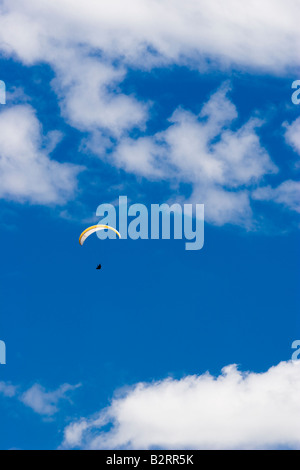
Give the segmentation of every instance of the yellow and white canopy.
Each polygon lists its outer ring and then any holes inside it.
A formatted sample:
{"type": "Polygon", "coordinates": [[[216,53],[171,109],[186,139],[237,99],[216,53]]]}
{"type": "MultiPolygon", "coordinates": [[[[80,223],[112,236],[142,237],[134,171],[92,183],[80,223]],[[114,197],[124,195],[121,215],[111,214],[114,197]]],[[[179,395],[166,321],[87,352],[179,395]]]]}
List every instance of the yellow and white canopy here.
{"type": "Polygon", "coordinates": [[[121,236],[119,232],[115,229],[112,227],[106,225],[102,225],[98,224],[100,225],[95,225],[88,228],[80,235],[79,240],[79,244],[82,246],[85,241],[89,236],[98,231],[108,229],[113,231],[114,232],[121,238],[121,236]]]}

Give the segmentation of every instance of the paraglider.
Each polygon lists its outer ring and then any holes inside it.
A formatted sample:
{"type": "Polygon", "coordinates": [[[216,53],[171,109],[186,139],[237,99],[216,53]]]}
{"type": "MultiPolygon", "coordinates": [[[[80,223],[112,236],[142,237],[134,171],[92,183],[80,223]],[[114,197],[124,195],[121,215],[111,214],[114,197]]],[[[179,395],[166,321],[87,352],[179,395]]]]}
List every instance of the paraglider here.
{"type": "Polygon", "coordinates": [[[103,230],[111,230],[117,234],[120,239],[121,237],[121,236],[119,232],[115,229],[112,227],[105,225],[99,225],[101,224],[93,226],[92,226],[88,228],[80,235],[79,240],[79,244],[82,246],[85,241],[89,236],[98,231],[103,230]]]}
{"type": "MultiPolygon", "coordinates": [[[[87,238],[94,233],[101,230],[111,230],[117,234],[120,239],[121,237],[121,236],[119,232],[115,229],[112,227],[105,225],[99,225],[92,226],[83,231],[79,238],[79,244],[82,246],[87,238]]],[[[100,263],[95,270],[101,270],[102,267],[100,263]]]]}

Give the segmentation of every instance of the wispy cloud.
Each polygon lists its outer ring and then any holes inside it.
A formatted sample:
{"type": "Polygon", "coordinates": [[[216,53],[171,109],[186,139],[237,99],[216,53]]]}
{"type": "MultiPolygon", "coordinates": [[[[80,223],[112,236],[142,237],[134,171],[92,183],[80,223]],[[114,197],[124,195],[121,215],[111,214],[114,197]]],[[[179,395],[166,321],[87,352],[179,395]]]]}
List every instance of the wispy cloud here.
{"type": "Polygon", "coordinates": [[[17,387],[14,386],[8,383],[2,382],[0,382],[0,394],[1,394],[5,397],[10,397],[10,398],[15,396],[17,392],[17,387]]]}
{"type": "Polygon", "coordinates": [[[58,388],[57,390],[49,392],[45,388],[38,384],[33,385],[33,386],[20,396],[20,401],[24,404],[29,407],[35,412],[41,415],[48,416],[52,416],[58,412],[58,405],[61,400],[69,400],[69,392],[73,391],[81,385],[72,386],[68,384],[65,384],[58,388]]]}
{"type": "Polygon", "coordinates": [[[300,181],[295,181],[289,180],[284,182],[276,188],[269,186],[257,189],[253,192],[252,197],[255,199],[263,201],[271,201],[275,203],[279,204],[293,211],[300,213],[300,181]]]}
{"type": "Polygon", "coordinates": [[[81,387],[81,384],[74,385],[66,384],[61,385],[57,390],[51,391],[47,391],[44,387],[37,383],[35,384],[24,392],[21,392],[21,388],[5,382],[0,382],[0,394],[7,398],[15,398],[26,406],[32,409],[36,413],[45,417],[51,417],[59,412],[59,406],[60,402],[65,400],[70,401],[70,394],[78,388],[81,387]]]}
{"type": "MultiPolygon", "coordinates": [[[[300,118],[299,118],[294,121],[294,122],[290,124],[286,123],[284,125],[286,129],[285,136],[286,142],[292,147],[294,151],[300,155],[300,118]]],[[[295,165],[299,167],[300,163],[299,160],[295,165]]]]}

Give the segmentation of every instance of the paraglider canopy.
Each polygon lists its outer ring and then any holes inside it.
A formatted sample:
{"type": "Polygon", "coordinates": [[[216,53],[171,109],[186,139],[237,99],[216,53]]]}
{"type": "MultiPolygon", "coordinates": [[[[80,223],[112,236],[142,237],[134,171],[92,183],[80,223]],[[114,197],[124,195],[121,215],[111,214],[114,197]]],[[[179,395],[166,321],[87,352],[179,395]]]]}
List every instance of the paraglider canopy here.
{"type": "Polygon", "coordinates": [[[99,225],[101,224],[93,226],[92,226],[88,228],[80,235],[79,240],[79,244],[82,246],[85,241],[89,236],[98,231],[103,230],[107,230],[105,229],[111,230],[117,234],[120,239],[121,237],[121,236],[119,232],[117,230],[112,227],[105,225],[99,225]]]}

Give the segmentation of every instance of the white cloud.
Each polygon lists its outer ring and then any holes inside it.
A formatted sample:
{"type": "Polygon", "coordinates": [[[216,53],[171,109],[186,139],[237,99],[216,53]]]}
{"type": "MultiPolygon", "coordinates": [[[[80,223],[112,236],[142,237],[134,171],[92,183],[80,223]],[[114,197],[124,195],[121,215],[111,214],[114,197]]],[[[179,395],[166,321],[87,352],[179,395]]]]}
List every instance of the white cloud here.
{"type": "MultiPolygon", "coordinates": [[[[175,110],[167,129],[152,136],[143,136],[135,140],[128,137],[129,131],[135,128],[145,129],[151,103],[141,103],[134,95],[126,95],[119,86],[124,80],[129,68],[150,71],[157,66],[185,65],[205,72],[210,65],[229,70],[236,68],[253,72],[265,72],[284,75],[297,68],[300,49],[300,32],[297,19],[300,15],[300,3],[296,0],[250,0],[241,4],[240,0],[210,0],[137,0],[101,2],[94,0],[79,2],[72,0],[27,0],[2,1],[0,21],[0,47],[7,56],[18,57],[24,64],[48,63],[56,73],[52,85],[58,97],[63,117],[74,127],[88,134],[84,145],[111,163],[130,172],[147,178],[190,183],[193,187],[192,201],[206,203],[206,221],[219,225],[230,223],[250,226],[252,222],[251,192],[269,174],[278,171],[259,141],[257,129],[261,124],[257,119],[252,119],[235,132],[231,128],[238,111],[227,97],[225,87],[212,96],[198,116],[179,108],[175,110]]],[[[45,204],[62,202],[74,193],[78,168],[48,160],[48,155],[41,154],[39,144],[34,151],[34,171],[30,175],[24,168],[19,157],[12,156],[17,170],[11,178],[10,167],[6,168],[2,196],[45,204]]],[[[297,148],[297,136],[291,127],[285,137],[297,148]]]]}
{"type": "Polygon", "coordinates": [[[10,398],[15,396],[17,391],[17,388],[14,386],[10,384],[4,382],[0,382],[0,394],[5,395],[3,396],[8,397],[10,398]]]}
{"type": "Polygon", "coordinates": [[[54,66],[58,77],[52,83],[59,97],[63,117],[74,127],[82,131],[94,132],[100,128],[115,136],[120,136],[123,132],[135,127],[143,127],[147,116],[147,107],[138,101],[132,96],[127,96],[118,90],[118,85],[125,78],[126,72],[125,68],[113,66],[108,63],[86,57],[80,53],[74,54],[65,51],[57,53],[54,66]]]}
{"type": "Polygon", "coordinates": [[[73,197],[77,184],[77,176],[81,168],[72,164],[60,163],[49,158],[49,154],[56,145],[60,135],[55,131],[43,137],[41,126],[32,108],[28,105],[19,105],[12,108],[4,109],[0,114],[0,198],[8,199],[22,202],[26,201],[31,203],[44,204],[62,204],[69,198],[73,197]]]}
{"type": "Polygon", "coordinates": [[[148,449],[152,448],[175,449],[267,449],[282,446],[300,449],[300,404],[299,400],[300,388],[300,366],[299,362],[283,362],[264,373],[240,373],[234,365],[224,368],[220,377],[213,377],[209,373],[199,376],[188,376],[180,380],[169,379],[151,383],[140,383],[113,399],[110,406],[92,418],[72,423],[66,428],[63,447],[68,448],[80,447],[90,449],[148,449]],[[108,431],[102,428],[109,424],[108,431]]]}
{"type": "Polygon", "coordinates": [[[285,126],[286,130],[285,135],[286,141],[300,156],[300,118],[296,120],[291,124],[290,125],[286,123],[285,126]]]}
{"type": "Polygon", "coordinates": [[[170,120],[170,125],[166,130],[155,135],[136,139],[123,138],[113,154],[114,164],[130,172],[152,179],[176,180],[190,183],[193,187],[191,202],[200,202],[206,204],[206,221],[220,225],[227,223],[250,225],[252,214],[249,193],[247,189],[257,185],[266,175],[279,171],[261,144],[256,129],[263,124],[256,119],[252,119],[237,130],[232,131],[231,127],[238,115],[237,110],[228,97],[229,88],[226,84],[221,89],[214,93],[203,107],[199,115],[180,109],[176,110],[170,120]]]}
{"type": "Polygon", "coordinates": [[[41,60],[55,60],[54,51],[66,48],[85,48],[93,52],[98,51],[110,58],[121,57],[125,62],[146,66],[153,62],[181,62],[187,59],[193,59],[198,62],[209,57],[213,61],[217,61],[227,66],[252,67],[280,72],[298,64],[299,50],[300,45],[298,22],[300,7],[298,0],[249,0],[241,5],[240,0],[229,0],[225,3],[221,0],[188,0],[184,3],[180,0],[112,0],[108,2],[89,0],[82,2],[71,0],[40,0],[37,5],[36,0],[13,0],[4,0],[0,25],[2,47],[8,53],[15,53],[24,61],[30,63],[41,60]]]}
{"type": "Polygon", "coordinates": [[[71,0],[26,0],[2,0],[0,21],[0,47],[6,55],[17,57],[26,64],[49,63],[57,75],[53,85],[59,96],[63,114],[71,124],[81,130],[90,130],[97,126],[117,135],[132,127],[144,125],[148,108],[131,96],[127,96],[118,89],[118,84],[123,81],[129,67],[145,70],[158,66],[182,64],[205,71],[209,64],[227,69],[236,68],[283,74],[298,66],[300,47],[300,35],[297,18],[300,14],[300,6],[298,0],[249,0],[241,5],[240,0],[210,0],[186,0],[113,0],[103,2],[88,0],[82,2],[71,0]]]}
{"type": "Polygon", "coordinates": [[[250,229],[254,227],[253,214],[250,201],[249,192],[245,190],[233,191],[227,191],[220,187],[214,186],[210,187],[199,187],[194,190],[190,199],[185,202],[196,204],[200,201],[205,201],[205,220],[208,222],[218,226],[224,225],[228,223],[245,227],[245,228],[250,229]]]}
{"type": "Polygon", "coordinates": [[[75,390],[79,386],[72,386],[68,384],[64,384],[56,390],[51,392],[46,391],[46,389],[39,384],[35,384],[29,389],[24,393],[19,398],[22,403],[29,407],[35,412],[41,415],[48,416],[52,416],[58,412],[58,403],[62,400],[68,400],[68,392],[75,390]]]}
{"type": "Polygon", "coordinates": [[[48,391],[39,384],[35,384],[24,392],[20,392],[20,388],[9,383],[4,382],[0,382],[0,394],[7,398],[15,398],[38,414],[44,416],[50,417],[57,413],[59,410],[58,406],[60,401],[65,400],[71,401],[68,394],[81,386],[81,384],[74,385],[66,384],[61,385],[57,390],[52,391],[48,391]]]}
{"type": "Polygon", "coordinates": [[[295,181],[289,180],[284,182],[276,188],[273,188],[270,186],[259,188],[253,192],[252,197],[257,200],[266,201],[272,201],[285,207],[293,211],[300,213],[300,181],[295,181]]]}

